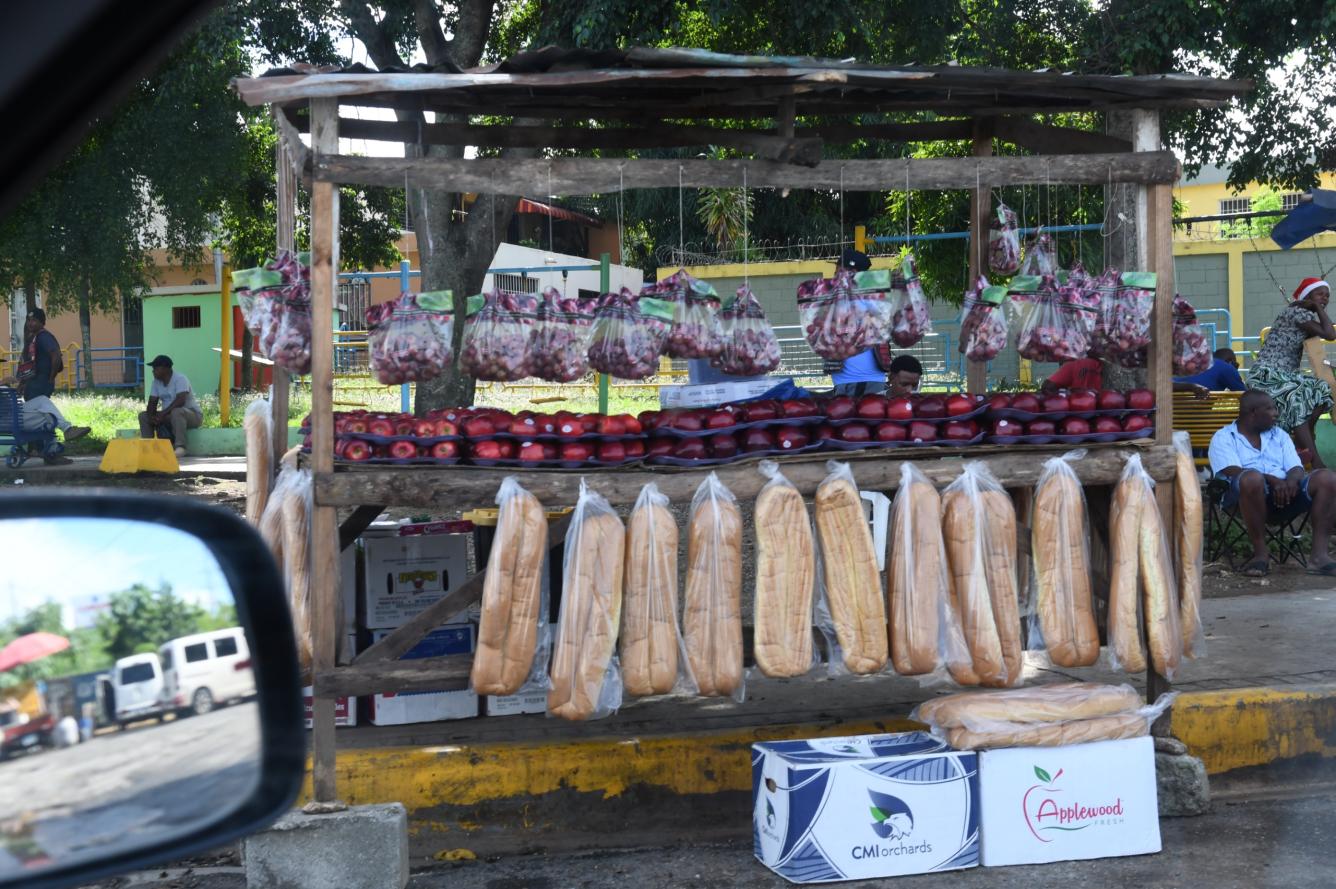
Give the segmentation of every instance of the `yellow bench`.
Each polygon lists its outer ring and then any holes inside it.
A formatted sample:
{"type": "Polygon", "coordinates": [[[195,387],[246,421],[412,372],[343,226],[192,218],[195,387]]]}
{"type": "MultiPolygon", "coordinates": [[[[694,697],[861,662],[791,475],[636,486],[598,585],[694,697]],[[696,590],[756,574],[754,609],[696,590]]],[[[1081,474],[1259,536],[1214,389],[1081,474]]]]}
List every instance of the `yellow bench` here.
{"type": "Polygon", "coordinates": [[[1199,466],[1208,465],[1205,453],[1215,432],[1238,418],[1241,392],[1224,391],[1212,393],[1210,399],[1201,399],[1189,392],[1173,392],[1173,423],[1175,430],[1183,430],[1189,433],[1195,464],[1199,466]]]}

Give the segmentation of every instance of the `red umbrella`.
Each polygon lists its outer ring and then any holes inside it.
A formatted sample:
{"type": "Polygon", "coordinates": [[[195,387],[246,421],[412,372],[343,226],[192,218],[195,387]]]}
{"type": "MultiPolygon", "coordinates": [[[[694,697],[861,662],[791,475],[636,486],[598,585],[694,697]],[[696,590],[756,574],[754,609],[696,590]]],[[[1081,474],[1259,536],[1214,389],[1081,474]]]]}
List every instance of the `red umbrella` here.
{"type": "Polygon", "coordinates": [[[0,672],[7,671],[15,667],[41,659],[69,648],[70,643],[67,638],[47,632],[35,632],[17,638],[0,650],[0,672]]]}

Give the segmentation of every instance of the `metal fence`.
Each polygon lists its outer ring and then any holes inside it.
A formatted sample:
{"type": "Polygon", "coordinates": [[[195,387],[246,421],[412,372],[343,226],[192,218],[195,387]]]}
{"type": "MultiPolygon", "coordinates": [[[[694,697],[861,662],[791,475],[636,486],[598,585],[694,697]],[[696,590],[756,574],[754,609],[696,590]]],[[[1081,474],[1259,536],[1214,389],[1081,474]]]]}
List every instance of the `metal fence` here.
{"type": "Polygon", "coordinates": [[[144,378],[143,347],[105,347],[86,350],[80,349],[75,352],[74,385],[79,388],[86,388],[90,367],[93,388],[139,388],[143,386],[144,378]]]}

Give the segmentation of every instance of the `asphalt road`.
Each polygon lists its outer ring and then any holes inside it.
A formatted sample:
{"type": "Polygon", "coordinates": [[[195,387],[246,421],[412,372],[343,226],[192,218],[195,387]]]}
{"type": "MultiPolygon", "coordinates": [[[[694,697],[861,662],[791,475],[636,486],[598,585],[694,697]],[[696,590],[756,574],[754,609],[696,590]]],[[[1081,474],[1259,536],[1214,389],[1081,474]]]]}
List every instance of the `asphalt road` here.
{"type": "Polygon", "coordinates": [[[203,820],[214,820],[248,795],[256,779],[260,729],[255,704],[247,703],[219,709],[203,716],[136,724],[126,731],[102,734],[74,747],[35,753],[0,762],[0,879],[30,872],[44,859],[62,863],[81,856],[138,846],[183,833],[203,820]]]}

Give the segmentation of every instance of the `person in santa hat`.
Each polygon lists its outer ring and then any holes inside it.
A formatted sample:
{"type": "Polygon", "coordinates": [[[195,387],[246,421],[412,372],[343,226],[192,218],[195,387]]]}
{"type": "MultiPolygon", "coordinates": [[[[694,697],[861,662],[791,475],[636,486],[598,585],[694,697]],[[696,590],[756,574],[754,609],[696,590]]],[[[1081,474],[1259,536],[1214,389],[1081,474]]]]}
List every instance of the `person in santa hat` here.
{"type": "Polygon", "coordinates": [[[1303,280],[1295,290],[1290,304],[1277,316],[1248,374],[1248,388],[1264,391],[1273,398],[1278,410],[1277,426],[1291,433],[1299,450],[1307,451],[1313,468],[1325,467],[1315,445],[1315,430],[1318,419],[1333,407],[1333,394],[1326,383],[1299,369],[1304,353],[1304,342],[1311,336],[1336,341],[1336,330],[1326,312],[1331,288],[1326,281],[1311,277],[1303,280]]]}

